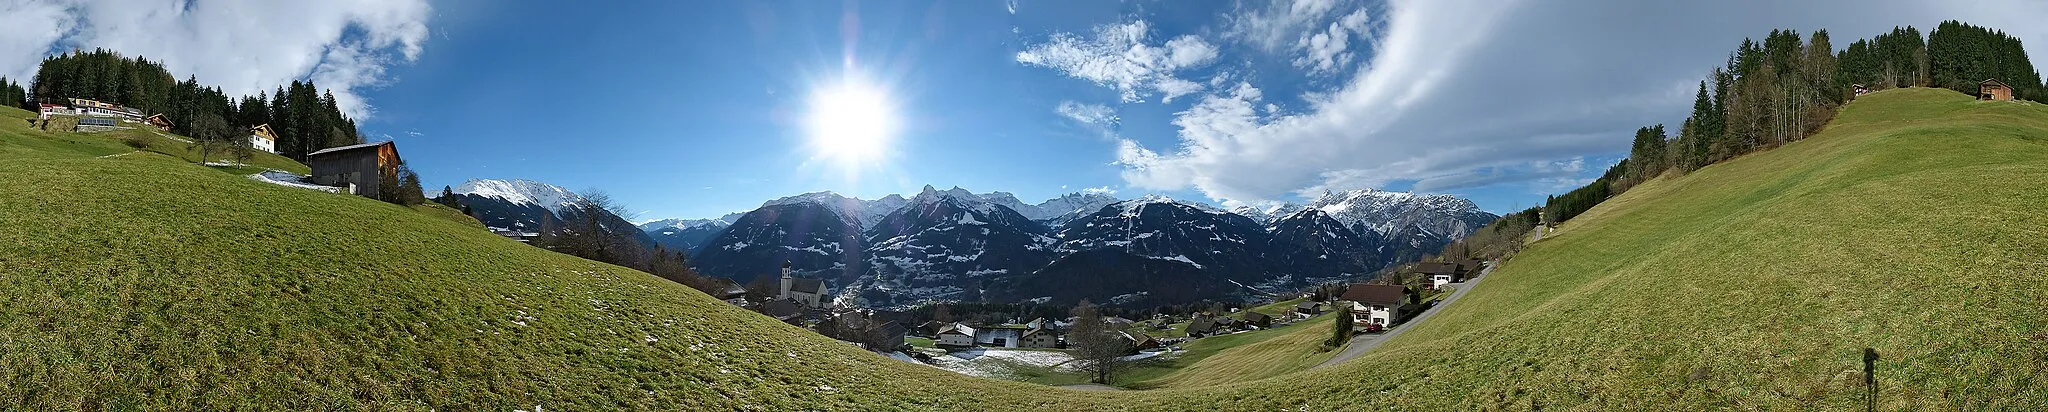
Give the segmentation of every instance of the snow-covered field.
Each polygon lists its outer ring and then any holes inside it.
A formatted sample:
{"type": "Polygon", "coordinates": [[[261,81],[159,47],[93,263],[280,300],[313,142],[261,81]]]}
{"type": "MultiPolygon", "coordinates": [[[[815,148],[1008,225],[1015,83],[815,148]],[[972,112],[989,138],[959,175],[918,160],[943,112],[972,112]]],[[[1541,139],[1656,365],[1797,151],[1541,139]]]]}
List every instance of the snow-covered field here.
{"type": "Polygon", "coordinates": [[[323,191],[334,193],[340,193],[343,188],[313,184],[305,181],[305,177],[288,172],[273,169],[249,175],[250,179],[284,186],[323,191]]]}
{"type": "Polygon", "coordinates": [[[949,353],[933,350],[927,352],[934,355],[937,367],[972,376],[1004,379],[1011,378],[1010,369],[1016,365],[1028,365],[1044,367],[1052,367],[1062,370],[1071,370],[1065,364],[1074,359],[1065,352],[1054,351],[1014,350],[987,348],[978,348],[949,353]]]}

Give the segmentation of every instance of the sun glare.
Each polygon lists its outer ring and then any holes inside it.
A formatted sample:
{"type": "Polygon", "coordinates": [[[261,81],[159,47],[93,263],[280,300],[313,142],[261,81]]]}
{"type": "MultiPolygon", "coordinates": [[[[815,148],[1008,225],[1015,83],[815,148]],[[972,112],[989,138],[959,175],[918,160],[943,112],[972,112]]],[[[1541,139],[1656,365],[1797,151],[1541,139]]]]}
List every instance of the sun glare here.
{"type": "Polygon", "coordinates": [[[874,85],[858,81],[848,80],[815,90],[810,98],[807,125],[811,145],[819,156],[834,159],[844,166],[854,166],[879,160],[886,153],[897,128],[897,121],[893,103],[887,94],[874,85]]]}

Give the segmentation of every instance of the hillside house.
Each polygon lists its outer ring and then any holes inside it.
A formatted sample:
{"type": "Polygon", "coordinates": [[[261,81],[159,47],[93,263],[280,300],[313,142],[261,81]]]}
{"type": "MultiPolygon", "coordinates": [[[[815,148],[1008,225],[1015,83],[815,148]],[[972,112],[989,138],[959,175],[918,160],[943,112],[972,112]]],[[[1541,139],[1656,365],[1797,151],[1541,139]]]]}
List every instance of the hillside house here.
{"type": "Polygon", "coordinates": [[[794,278],[790,263],[785,263],[783,267],[776,300],[786,300],[798,303],[802,307],[813,309],[824,308],[829,302],[824,297],[826,289],[821,279],[794,278]]]}
{"type": "Polygon", "coordinates": [[[267,124],[263,124],[251,128],[251,134],[247,137],[252,148],[266,152],[273,153],[277,153],[276,146],[277,136],[267,124]]]}
{"type": "Polygon", "coordinates": [[[1056,348],[1060,345],[1059,334],[1056,330],[1045,327],[1035,327],[1025,331],[1020,335],[1017,347],[1028,348],[1056,348]]]}
{"type": "Polygon", "coordinates": [[[975,345],[975,339],[977,332],[974,328],[958,323],[952,323],[939,331],[936,335],[935,344],[943,346],[966,347],[970,347],[975,345]]]}
{"type": "Polygon", "coordinates": [[[1353,284],[1340,299],[1351,302],[1351,310],[1356,318],[1357,323],[1361,325],[1379,325],[1384,327],[1393,325],[1407,309],[1407,288],[1397,285],[1353,284]]]}
{"type": "Polygon", "coordinates": [[[141,110],[115,104],[88,99],[73,98],[69,100],[72,114],[85,116],[108,117],[135,122],[143,122],[145,118],[141,110]]]}
{"type": "Polygon", "coordinates": [[[1475,259],[1468,259],[1459,262],[1457,269],[1464,279],[1469,279],[1478,276],[1484,269],[1486,265],[1485,260],[1475,259]]]}
{"type": "Polygon", "coordinates": [[[1148,335],[1141,332],[1132,332],[1126,331],[1124,332],[1117,332],[1131,347],[1135,351],[1156,348],[1160,346],[1160,342],[1156,339],[1148,335]]]}
{"type": "Polygon", "coordinates": [[[1462,282],[1462,277],[1457,265],[1449,263],[1426,262],[1415,264],[1414,272],[1424,277],[1425,283],[1431,289],[1436,289],[1450,283],[1462,282]]]}
{"type": "Polygon", "coordinates": [[[174,125],[164,114],[158,113],[150,116],[144,119],[143,123],[148,124],[161,130],[170,130],[174,125]]]}
{"type": "Polygon", "coordinates": [[[765,303],[761,306],[760,310],[763,314],[790,324],[795,325],[800,323],[805,311],[792,302],[786,301],[773,301],[765,303]]]}
{"type": "Polygon", "coordinates": [[[1258,312],[1247,312],[1244,316],[1243,322],[1248,325],[1263,328],[1267,328],[1271,326],[1272,316],[1258,312]]]}
{"type": "Polygon", "coordinates": [[[38,120],[47,120],[53,116],[64,116],[77,115],[68,106],[44,103],[40,104],[40,108],[38,112],[38,120]]]}
{"type": "Polygon", "coordinates": [[[397,189],[381,187],[382,177],[396,175],[401,161],[393,142],[386,141],[321,149],[307,155],[307,162],[312,171],[312,180],[315,184],[348,188],[350,193],[371,198],[380,198],[384,191],[397,189]]]}
{"type": "Polygon", "coordinates": [[[1213,333],[1218,329],[1219,325],[1215,318],[1206,314],[1197,314],[1195,318],[1189,323],[1185,329],[1186,334],[1191,337],[1200,337],[1213,333]]]}
{"type": "Polygon", "coordinates": [[[1980,92],[1977,100],[2004,101],[2010,101],[2014,99],[2013,90],[2009,85],[1995,79],[1987,79],[1980,83],[1980,92]]]}
{"type": "Polygon", "coordinates": [[[1293,314],[1298,317],[1304,319],[1321,314],[1320,303],[1313,301],[1307,301],[1296,305],[1293,309],[1293,314]]]}

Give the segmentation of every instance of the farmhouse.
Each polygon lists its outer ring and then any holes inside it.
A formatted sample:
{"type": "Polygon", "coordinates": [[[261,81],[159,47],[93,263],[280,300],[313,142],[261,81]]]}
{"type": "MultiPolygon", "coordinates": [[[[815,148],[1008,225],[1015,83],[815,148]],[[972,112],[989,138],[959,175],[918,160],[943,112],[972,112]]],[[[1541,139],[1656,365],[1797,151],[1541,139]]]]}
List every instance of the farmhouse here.
{"type": "Polygon", "coordinates": [[[1219,325],[1215,318],[1207,314],[1197,314],[1185,329],[1186,334],[1191,337],[1201,337],[1215,332],[1219,325]]]}
{"type": "Polygon", "coordinates": [[[380,185],[385,176],[396,176],[401,160],[393,142],[387,141],[329,148],[309,153],[307,157],[312,173],[312,181],[317,184],[349,188],[350,193],[378,199],[385,189],[380,185]]]}
{"type": "Polygon", "coordinates": [[[1258,312],[1247,312],[1243,318],[1245,324],[1262,328],[1270,327],[1272,319],[1272,316],[1258,312]]]}
{"type": "Polygon", "coordinates": [[[797,324],[801,321],[804,311],[794,303],[787,301],[772,301],[764,304],[761,308],[761,313],[793,325],[797,324]]]}
{"type": "Polygon", "coordinates": [[[828,302],[823,298],[826,290],[821,279],[794,278],[790,264],[786,262],[783,267],[776,300],[786,300],[794,302],[806,308],[823,308],[828,302]]]}
{"type": "Polygon", "coordinates": [[[1059,344],[1059,335],[1057,331],[1049,328],[1041,327],[1034,327],[1023,332],[1019,338],[1018,347],[1027,348],[1056,348],[1059,344]]]}
{"type": "Polygon", "coordinates": [[[276,153],[275,144],[277,136],[267,124],[255,126],[251,130],[251,134],[248,138],[251,146],[256,149],[272,153],[276,153]]]}
{"type": "Polygon", "coordinates": [[[159,129],[163,130],[167,130],[173,127],[173,123],[169,121],[167,117],[164,114],[158,113],[145,118],[143,122],[159,129]]]}
{"type": "Polygon", "coordinates": [[[1133,350],[1140,350],[1157,348],[1161,344],[1154,338],[1141,332],[1135,332],[1125,331],[1123,332],[1118,332],[1125,341],[1130,345],[1133,350]]]}
{"type": "Polygon", "coordinates": [[[977,332],[974,328],[958,323],[953,323],[937,332],[935,344],[945,346],[968,347],[975,345],[975,339],[977,332]]]}
{"type": "Polygon", "coordinates": [[[1299,304],[1294,307],[1293,313],[1300,318],[1306,318],[1315,316],[1321,313],[1319,302],[1311,301],[1307,301],[1299,304]]]}
{"type": "Polygon", "coordinates": [[[1458,269],[1457,265],[1449,263],[1426,262],[1416,264],[1414,268],[1415,272],[1423,276],[1429,289],[1435,289],[1447,284],[1461,282],[1462,278],[1458,269]]]}
{"type": "Polygon", "coordinates": [[[1977,100],[2006,101],[2010,101],[2014,99],[2012,88],[2008,85],[1995,79],[1987,79],[1980,83],[1980,92],[1977,100]]]}
{"type": "Polygon", "coordinates": [[[1406,309],[1406,288],[1397,285],[1352,284],[1340,299],[1351,302],[1351,309],[1357,318],[1357,322],[1362,325],[1371,325],[1390,326],[1398,320],[1398,316],[1406,309]]]}

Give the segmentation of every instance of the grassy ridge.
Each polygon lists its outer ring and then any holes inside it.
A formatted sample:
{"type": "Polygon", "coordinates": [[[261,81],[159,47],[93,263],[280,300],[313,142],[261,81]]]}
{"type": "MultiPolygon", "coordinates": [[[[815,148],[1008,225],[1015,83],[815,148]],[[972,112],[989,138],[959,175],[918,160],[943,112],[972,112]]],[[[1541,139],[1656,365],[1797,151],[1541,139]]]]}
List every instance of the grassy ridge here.
{"type": "Polygon", "coordinates": [[[882,358],[743,311],[653,276],[526,247],[465,225],[370,200],[267,185],[156,154],[96,159],[92,137],[41,136],[0,128],[0,238],[0,374],[0,409],[226,409],[240,406],[300,409],[645,409],[682,410],[900,409],[1151,410],[1459,410],[1567,408],[1635,410],[1752,409],[1852,409],[1861,405],[1860,350],[1870,346],[1884,354],[1877,376],[1886,410],[2040,410],[2048,406],[2048,238],[2048,110],[2039,105],[1977,101],[1942,89],[1877,92],[1847,106],[1830,127],[1811,139],[1644,184],[1587,212],[1497,269],[1467,297],[1371,353],[1341,365],[1247,382],[1129,392],[1082,392],[974,378],[882,358]]]}

